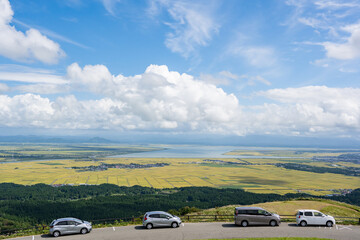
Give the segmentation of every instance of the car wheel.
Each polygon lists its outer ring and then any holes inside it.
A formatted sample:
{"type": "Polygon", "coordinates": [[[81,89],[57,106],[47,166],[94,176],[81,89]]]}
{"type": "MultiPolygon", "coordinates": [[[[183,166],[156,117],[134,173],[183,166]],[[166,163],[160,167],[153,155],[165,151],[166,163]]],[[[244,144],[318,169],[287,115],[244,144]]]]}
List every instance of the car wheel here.
{"type": "Polygon", "coordinates": [[[327,227],[332,227],[333,226],[333,222],[331,221],[327,221],[326,224],[327,227]]]}
{"type": "Polygon", "coordinates": [[[173,228],[177,228],[178,226],[179,225],[175,222],[174,221],[171,225],[173,228]]]}
{"type": "Polygon", "coordinates": [[[307,222],[305,221],[301,221],[300,224],[300,226],[304,227],[307,226],[307,222]]]}
{"type": "Polygon", "coordinates": [[[85,228],[82,228],[80,232],[81,234],[85,234],[89,231],[85,228]]]}
{"type": "Polygon", "coordinates": [[[147,229],[152,229],[153,227],[154,226],[150,223],[149,222],[146,226],[147,229]]]}
{"type": "Polygon", "coordinates": [[[53,237],[59,237],[60,236],[60,232],[59,231],[55,231],[54,233],[53,231],[53,237]]]}
{"type": "Polygon", "coordinates": [[[246,221],[242,221],[241,224],[242,227],[247,227],[248,226],[248,222],[246,221]]]}
{"type": "Polygon", "coordinates": [[[275,220],[271,220],[270,222],[270,226],[274,227],[274,226],[278,225],[277,224],[275,220]]]}

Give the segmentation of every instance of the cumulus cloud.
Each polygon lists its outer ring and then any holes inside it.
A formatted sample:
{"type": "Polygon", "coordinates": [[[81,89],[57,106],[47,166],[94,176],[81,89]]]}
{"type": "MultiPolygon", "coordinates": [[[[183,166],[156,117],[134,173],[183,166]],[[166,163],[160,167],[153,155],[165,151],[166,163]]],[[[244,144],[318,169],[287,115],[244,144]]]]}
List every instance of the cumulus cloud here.
{"type": "Polygon", "coordinates": [[[280,89],[274,89],[259,93],[260,95],[274,100],[278,104],[265,104],[256,110],[263,113],[256,116],[264,116],[268,117],[268,121],[260,121],[271,124],[264,125],[270,129],[276,127],[280,129],[285,129],[301,133],[322,133],[359,132],[360,128],[360,89],[356,88],[329,88],[325,86],[307,86],[309,87],[280,89]],[[278,125],[284,125],[282,128],[278,125]],[[269,113],[273,113],[272,117],[269,113]]]}
{"type": "MultiPolygon", "coordinates": [[[[254,97],[270,99],[267,103],[241,105],[237,97],[210,83],[198,80],[190,75],[171,71],[165,66],[150,65],[144,73],[133,76],[113,75],[104,65],[89,65],[82,67],[75,63],[68,67],[67,77],[70,82],[70,87],[80,90],[95,93],[98,99],[90,100],[81,100],[72,95],[64,96],[52,99],[32,93],[12,96],[0,95],[0,126],[15,127],[27,127],[69,129],[110,129],[116,131],[130,131],[134,130],[208,133],[235,134],[241,135],[252,134],[315,135],[341,135],[345,134],[358,135],[360,131],[360,88],[331,88],[324,86],[310,86],[298,88],[274,89],[258,92],[254,97]]],[[[258,78],[253,80],[265,83],[264,79],[258,78]]],[[[227,76],[238,77],[226,72],[227,76]]],[[[242,75],[237,78],[242,79],[242,75]]]]}
{"type": "Polygon", "coordinates": [[[57,63],[59,59],[65,55],[59,44],[49,39],[45,36],[41,34],[38,30],[32,28],[28,30],[24,33],[15,29],[15,27],[10,25],[14,14],[11,8],[10,2],[7,0],[0,0],[0,55],[18,61],[31,61],[35,60],[40,61],[44,63],[51,64],[57,63]]]}
{"type": "Polygon", "coordinates": [[[221,88],[217,88],[215,85],[196,80],[192,76],[171,71],[165,66],[150,65],[143,74],[134,76],[126,77],[121,75],[113,76],[104,65],[86,66],[82,68],[75,63],[68,67],[68,75],[69,79],[74,86],[85,88],[95,93],[120,101],[124,105],[121,109],[117,108],[119,112],[124,112],[138,117],[143,121],[156,123],[156,127],[167,128],[187,127],[192,128],[199,125],[199,123],[204,122],[204,127],[208,124],[224,124],[232,121],[235,116],[241,112],[239,107],[237,98],[232,94],[225,93],[221,88]]]}

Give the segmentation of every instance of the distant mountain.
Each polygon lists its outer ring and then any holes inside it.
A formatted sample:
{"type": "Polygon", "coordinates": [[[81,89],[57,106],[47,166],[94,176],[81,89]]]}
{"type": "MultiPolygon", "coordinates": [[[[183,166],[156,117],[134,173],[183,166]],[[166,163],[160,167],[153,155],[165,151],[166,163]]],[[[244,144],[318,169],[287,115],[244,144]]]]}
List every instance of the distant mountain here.
{"type": "Polygon", "coordinates": [[[99,137],[94,137],[90,138],[88,137],[66,136],[62,137],[46,136],[38,136],[30,135],[28,136],[18,135],[16,136],[0,136],[0,142],[7,143],[115,143],[117,142],[111,140],[99,137]]]}
{"type": "Polygon", "coordinates": [[[83,135],[76,135],[72,136],[62,135],[56,136],[52,135],[16,135],[0,136],[0,142],[6,143],[89,143],[108,144],[112,143],[131,144],[183,144],[196,145],[219,146],[233,146],[256,147],[289,147],[318,148],[352,149],[360,149],[360,140],[353,138],[327,138],[319,137],[287,136],[265,135],[252,135],[246,136],[199,134],[176,134],[135,132],[127,133],[108,132],[107,134],[96,134],[99,136],[83,135]]]}
{"type": "Polygon", "coordinates": [[[115,143],[114,141],[99,137],[94,137],[90,139],[86,142],[89,143],[115,143]]]}

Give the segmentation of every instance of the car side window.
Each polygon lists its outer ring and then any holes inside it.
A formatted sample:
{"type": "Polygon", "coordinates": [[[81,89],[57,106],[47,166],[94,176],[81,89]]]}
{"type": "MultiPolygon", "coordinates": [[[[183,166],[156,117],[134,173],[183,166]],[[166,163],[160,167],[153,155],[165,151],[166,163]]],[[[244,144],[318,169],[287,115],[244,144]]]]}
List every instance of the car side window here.
{"type": "Polygon", "coordinates": [[[318,212],[314,212],[314,216],[318,217],[322,217],[324,215],[322,213],[318,212]]]}
{"type": "Polygon", "coordinates": [[[165,219],[169,218],[169,216],[165,214],[160,214],[160,218],[165,218],[165,219]]]}
{"type": "Polygon", "coordinates": [[[267,215],[267,212],[263,210],[258,210],[258,215],[267,215]]]}
{"type": "Polygon", "coordinates": [[[56,224],[57,225],[68,225],[67,222],[68,221],[61,221],[56,224]]]}
{"type": "Polygon", "coordinates": [[[151,218],[160,218],[160,214],[152,214],[148,216],[151,218]]]}
{"type": "Polygon", "coordinates": [[[305,216],[313,216],[313,213],[311,212],[305,212],[305,216]]]}
{"type": "Polygon", "coordinates": [[[248,212],[245,210],[238,210],[238,214],[246,214],[248,212]]]}
{"type": "Polygon", "coordinates": [[[252,215],[258,215],[258,210],[247,210],[247,214],[252,215]]]}

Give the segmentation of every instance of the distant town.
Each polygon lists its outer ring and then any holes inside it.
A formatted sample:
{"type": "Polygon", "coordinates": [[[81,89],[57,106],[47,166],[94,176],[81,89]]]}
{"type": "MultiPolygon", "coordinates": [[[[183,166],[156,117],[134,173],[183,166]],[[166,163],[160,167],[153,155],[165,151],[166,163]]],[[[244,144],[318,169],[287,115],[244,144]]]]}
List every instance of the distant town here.
{"type": "Polygon", "coordinates": [[[82,167],[77,167],[75,166],[70,168],[79,171],[77,172],[90,171],[105,171],[109,169],[110,168],[125,169],[123,168],[130,169],[151,168],[156,167],[162,167],[170,165],[169,163],[164,163],[144,164],[138,164],[134,163],[126,164],[111,164],[103,163],[103,161],[100,165],[94,166],[94,165],[82,167]]]}

